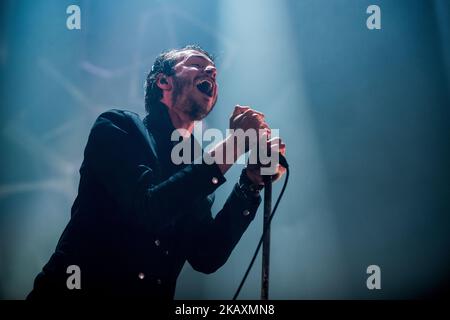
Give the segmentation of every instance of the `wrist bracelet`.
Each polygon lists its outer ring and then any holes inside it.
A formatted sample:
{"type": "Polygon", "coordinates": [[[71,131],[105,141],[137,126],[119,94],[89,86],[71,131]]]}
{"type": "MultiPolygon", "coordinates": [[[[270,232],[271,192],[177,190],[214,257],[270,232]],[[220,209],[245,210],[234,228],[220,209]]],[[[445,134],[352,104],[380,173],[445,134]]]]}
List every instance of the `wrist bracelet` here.
{"type": "Polygon", "coordinates": [[[260,191],[264,188],[264,185],[258,185],[253,183],[247,175],[246,170],[247,169],[243,169],[240,176],[239,181],[238,183],[239,187],[243,193],[248,194],[254,197],[258,196],[260,191]]]}

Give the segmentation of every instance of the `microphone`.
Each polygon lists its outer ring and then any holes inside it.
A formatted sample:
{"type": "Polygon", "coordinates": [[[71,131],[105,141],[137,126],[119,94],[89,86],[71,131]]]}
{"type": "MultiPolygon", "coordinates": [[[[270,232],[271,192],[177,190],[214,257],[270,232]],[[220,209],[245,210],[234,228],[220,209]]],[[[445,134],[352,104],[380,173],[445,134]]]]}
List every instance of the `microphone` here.
{"type": "MultiPolygon", "coordinates": [[[[278,163],[283,167],[286,169],[290,168],[289,167],[289,165],[287,161],[285,156],[280,152],[278,154],[279,156],[278,163]]],[[[257,163],[260,164],[261,164],[261,161],[259,159],[259,155],[257,155],[258,159],[257,157],[257,163]]]]}
{"type": "MultiPolygon", "coordinates": [[[[283,167],[286,169],[290,168],[289,167],[289,165],[287,161],[285,156],[280,152],[278,152],[278,163],[283,167]]],[[[257,156],[257,163],[261,165],[259,150],[259,147],[256,148],[257,156]]],[[[270,147],[268,149],[268,156],[270,156],[271,152],[270,147]]]]}

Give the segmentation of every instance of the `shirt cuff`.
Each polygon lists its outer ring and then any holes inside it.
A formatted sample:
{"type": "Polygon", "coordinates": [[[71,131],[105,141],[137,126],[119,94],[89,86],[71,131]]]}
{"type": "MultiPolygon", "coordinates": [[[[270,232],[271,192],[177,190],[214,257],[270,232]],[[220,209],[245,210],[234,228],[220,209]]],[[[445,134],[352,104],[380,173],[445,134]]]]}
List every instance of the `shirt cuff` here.
{"type": "Polygon", "coordinates": [[[220,186],[226,182],[226,179],[222,173],[220,169],[216,163],[208,164],[203,163],[201,164],[192,164],[193,175],[197,181],[201,184],[201,188],[207,196],[212,193],[220,186]]]}
{"type": "Polygon", "coordinates": [[[261,195],[255,196],[248,196],[247,194],[243,193],[237,182],[234,187],[230,198],[237,199],[239,201],[233,201],[235,208],[232,210],[243,216],[247,219],[251,221],[254,217],[260,204],[262,200],[261,195]]]}

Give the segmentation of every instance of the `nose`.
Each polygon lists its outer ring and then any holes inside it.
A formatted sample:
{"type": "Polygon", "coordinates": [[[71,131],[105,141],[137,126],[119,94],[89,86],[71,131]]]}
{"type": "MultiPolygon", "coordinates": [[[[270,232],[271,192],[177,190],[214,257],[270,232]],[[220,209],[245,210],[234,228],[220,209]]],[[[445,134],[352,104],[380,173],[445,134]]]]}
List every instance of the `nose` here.
{"type": "Polygon", "coordinates": [[[216,78],[217,71],[216,67],[215,67],[211,65],[210,65],[206,67],[205,70],[206,73],[215,80],[216,78]]]}

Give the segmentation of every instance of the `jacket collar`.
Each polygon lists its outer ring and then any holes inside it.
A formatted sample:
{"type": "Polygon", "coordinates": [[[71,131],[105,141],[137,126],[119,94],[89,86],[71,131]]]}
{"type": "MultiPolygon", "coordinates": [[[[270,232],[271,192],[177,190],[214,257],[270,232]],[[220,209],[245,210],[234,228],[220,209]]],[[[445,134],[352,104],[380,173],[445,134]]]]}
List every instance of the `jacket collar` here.
{"type": "Polygon", "coordinates": [[[144,122],[148,130],[150,130],[154,135],[158,135],[160,137],[164,140],[169,141],[172,133],[175,129],[172,123],[166,106],[163,103],[159,102],[152,106],[149,114],[145,117],[144,122]]]}

